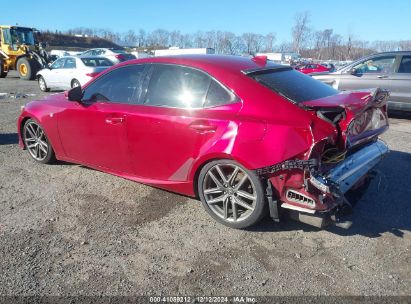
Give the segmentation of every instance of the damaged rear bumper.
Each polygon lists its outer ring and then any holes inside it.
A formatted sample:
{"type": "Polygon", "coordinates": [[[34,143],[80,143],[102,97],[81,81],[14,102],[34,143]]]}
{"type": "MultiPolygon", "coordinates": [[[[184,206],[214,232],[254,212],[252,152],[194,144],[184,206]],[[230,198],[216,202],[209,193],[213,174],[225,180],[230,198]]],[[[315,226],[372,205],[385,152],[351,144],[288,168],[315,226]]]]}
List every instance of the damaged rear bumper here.
{"type": "Polygon", "coordinates": [[[344,161],[339,164],[328,173],[325,178],[320,179],[319,182],[326,186],[330,182],[338,186],[339,192],[343,194],[349,190],[365,175],[376,165],[380,162],[385,155],[390,151],[388,147],[382,140],[377,140],[377,141],[364,147],[363,148],[347,157],[344,161]]]}
{"type": "MultiPolygon", "coordinates": [[[[282,208],[289,209],[291,218],[317,227],[322,228],[338,221],[339,213],[348,203],[344,196],[345,193],[360,183],[363,179],[382,159],[389,151],[388,147],[382,140],[376,140],[348,156],[344,160],[329,171],[321,174],[312,172],[310,177],[307,180],[310,186],[303,189],[291,189],[297,196],[292,197],[293,201],[286,195],[281,206],[282,208]],[[332,202],[327,209],[321,197],[329,197],[332,202]],[[298,197],[298,193],[302,193],[302,190],[307,190],[300,197],[305,197],[301,204],[295,201],[298,197]],[[309,194],[312,201],[307,205],[307,194],[309,194]],[[310,187],[314,187],[316,191],[309,191],[310,187]]],[[[290,190],[289,188],[286,193],[288,194],[290,190]]]]}

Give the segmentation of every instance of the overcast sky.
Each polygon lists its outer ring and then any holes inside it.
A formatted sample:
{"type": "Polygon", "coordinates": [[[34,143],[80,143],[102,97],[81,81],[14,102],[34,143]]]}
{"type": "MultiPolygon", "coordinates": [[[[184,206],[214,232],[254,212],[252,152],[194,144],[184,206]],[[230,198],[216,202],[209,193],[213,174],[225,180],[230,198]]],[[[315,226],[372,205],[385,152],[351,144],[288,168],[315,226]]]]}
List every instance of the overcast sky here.
{"type": "Polygon", "coordinates": [[[115,32],[124,32],[130,29],[137,30],[141,28],[150,31],[160,28],[168,30],[179,30],[184,33],[192,33],[197,31],[220,30],[231,31],[237,34],[245,32],[253,32],[263,34],[270,32],[276,33],[276,43],[291,40],[291,29],[293,25],[295,15],[300,12],[310,11],[311,26],[316,30],[331,28],[337,33],[345,37],[351,32],[356,39],[369,40],[411,40],[411,1],[407,0],[340,0],[336,1],[328,0],[284,0],[280,1],[272,0],[261,1],[241,0],[140,0],[130,1],[126,0],[110,1],[99,0],[69,1],[65,2],[44,0],[22,2],[17,5],[3,5],[1,9],[2,24],[16,24],[45,29],[65,31],[70,28],[80,27],[107,28],[115,32]]]}

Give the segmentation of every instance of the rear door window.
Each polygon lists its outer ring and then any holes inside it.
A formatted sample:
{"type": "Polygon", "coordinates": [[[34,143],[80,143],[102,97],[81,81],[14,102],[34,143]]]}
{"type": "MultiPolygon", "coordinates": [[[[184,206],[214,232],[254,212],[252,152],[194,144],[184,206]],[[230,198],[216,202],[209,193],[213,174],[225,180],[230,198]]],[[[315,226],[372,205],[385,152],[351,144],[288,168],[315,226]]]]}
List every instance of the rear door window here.
{"type": "Polygon", "coordinates": [[[206,73],[196,69],[175,65],[168,65],[156,64],[150,79],[147,92],[144,100],[144,104],[154,106],[178,108],[195,108],[212,107],[237,102],[238,100],[237,96],[222,85],[206,73]]]}
{"type": "Polygon", "coordinates": [[[129,65],[124,67],[118,68],[108,73],[97,79],[86,88],[84,92],[83,99],[84,101],[93,102],[101,101],[106,102],[132,104],[137,103],[139,97],[141,93],[141,89],[144,76],[145,65],[129,65]]]}
{"type": "Polygon", "coordinates": [[[251,77],[255,80],[278,94],[295,103],[319,99],[338,94],[339,91],[326,84],[314,79],[313,78],[290,68],[285,68],[283,69],[264,71],[253,73],[249,75],[251,77]]]}
{"type": "Polygon", "coordinates": [[[211,80],[209,76],[195,69],[173,65],[155,65],[154,70],[151,76],[146,96],[144,102],[147,105],[178,108],[201,108],[205,101],[206,96],[211,80]]]}
{"type": "Polygon", "coordinates": [[[403,56],[398,70],[398,73],[411,73],[411,56],[403,56]]]}
{"type": "Polygon", "coordinates": [[[97,58],[83,58],[81,59],[84,64],[89,67],[95,67],[108,66],[112,66],[113,64],[112,62],[105,58],[99,57],[95,57],[97,58]]]}

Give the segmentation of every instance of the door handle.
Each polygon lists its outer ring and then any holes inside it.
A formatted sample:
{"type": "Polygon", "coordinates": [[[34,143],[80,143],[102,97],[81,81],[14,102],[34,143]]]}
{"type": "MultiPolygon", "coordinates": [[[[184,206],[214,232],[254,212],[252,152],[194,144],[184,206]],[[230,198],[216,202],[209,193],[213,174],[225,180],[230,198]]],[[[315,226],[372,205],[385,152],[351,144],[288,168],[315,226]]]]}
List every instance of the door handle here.
{"type": "Polygon", "coordinates": [[[108,116],[107,118],[106,116],[105,122],[111,124],[120,124],[125,122],[125,118],[123,117],[116,117],[108,116]]]}
{"type": "Polygon", "coordinates": [[[377,78],[382,79],[388,78],[388,76],[386,75],[378,75],[377,78]]]}
{"type": "Polygon", "coordinates": [[[214,132],[217,128],[218,127],[214,125],[210,125],[209,123],[202,121],[195,121],[189,125],[190,128],[196,130],[196,131],[201,133],[210,132],[214,132]]]}

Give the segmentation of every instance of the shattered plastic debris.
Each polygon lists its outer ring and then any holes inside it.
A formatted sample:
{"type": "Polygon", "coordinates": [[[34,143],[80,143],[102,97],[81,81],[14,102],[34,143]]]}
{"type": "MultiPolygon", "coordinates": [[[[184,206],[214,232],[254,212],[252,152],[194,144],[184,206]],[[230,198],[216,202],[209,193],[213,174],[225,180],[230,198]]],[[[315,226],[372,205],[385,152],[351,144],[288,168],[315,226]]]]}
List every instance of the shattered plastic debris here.
{"type": "Polygon", "coordinates": [[[36,94],[26,93],[12,92],[10,93],[0,93],[0,99],[12,98],[13,99],[24,98],[36,96],[36,94]]]}

